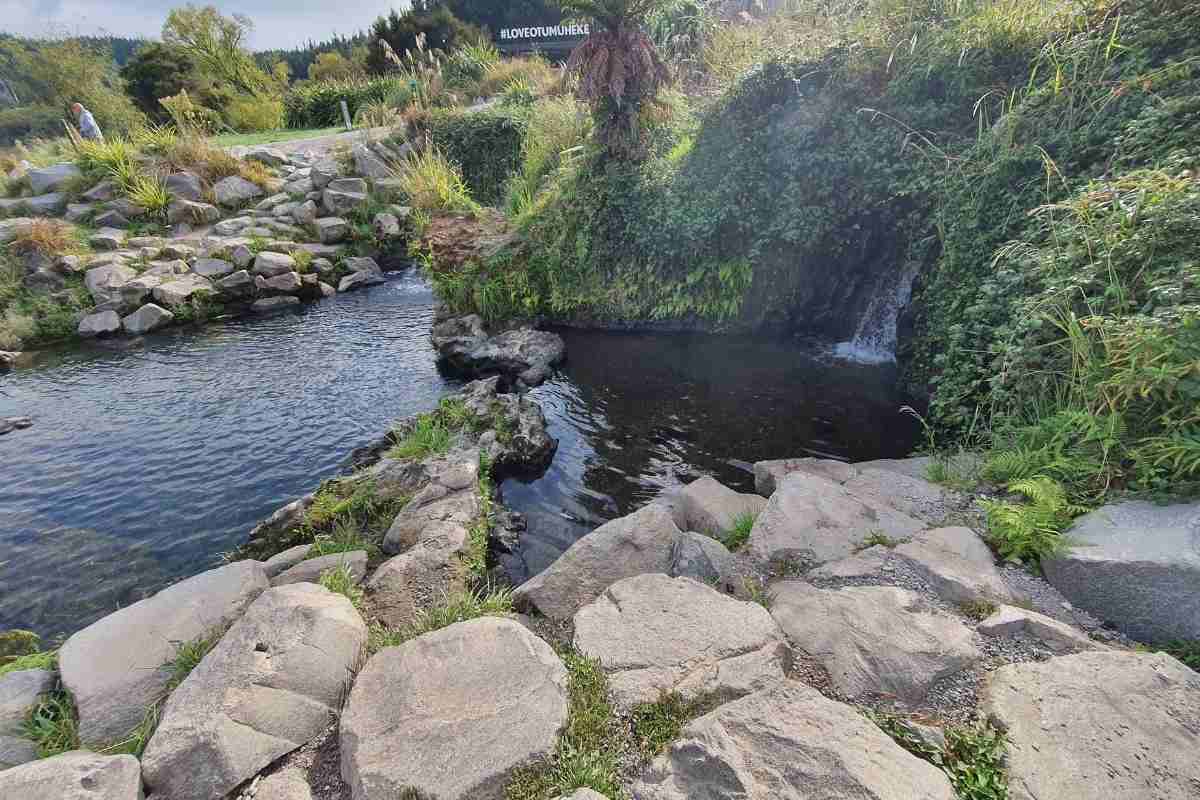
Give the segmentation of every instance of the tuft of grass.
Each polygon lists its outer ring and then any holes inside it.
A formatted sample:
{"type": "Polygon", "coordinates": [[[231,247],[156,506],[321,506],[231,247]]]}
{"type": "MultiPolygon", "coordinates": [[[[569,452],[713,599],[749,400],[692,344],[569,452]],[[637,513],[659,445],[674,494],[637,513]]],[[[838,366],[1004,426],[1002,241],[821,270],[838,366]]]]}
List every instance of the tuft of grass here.
{"type": "Polygon", "coordinates": [[[445,157],[437,147],[430,145],[409,157],[403,169],[398,172],[401,188],[408,197],[411,207],[430,213],[476,213],[480,208],[472,198],[460,170],[445,157]]]}
{"type": "Polygon", "coordinates": [[[742,580],[743,588],[747,594],[750,601],[760,605],[765,609],[770,610],[775,596],[763,585],[757,580],[753,578],[747,577],[742,580]]]}
{"type": "Polygon", "coordinates": [[[309,272],[314,258],[312,252],[301,248],[296,250],[291,254],[296,266],[296,273],[305,274],[309,272]]]}
{"type": "Polygon", "coordinates": [[[876,530],[871,532],[862,542],[855,546],[854,551],[859,552],[874,546],[881,546],[892,549],[908,540],[905,539],[899,539],[888,536],[881,531],[876,530]]]}
{"type": "Polygon", "coordinates": [[[158,178],[145,175],[137,175],[133,179],[126,193],[127,198],[137,205],[145,209],[150,216],[165,221],[168,206],[170,205],[171,199],[164,182],[158,178]]]}
{"type": "Polygon", "coordinates": [[[415,422],[409,431],[399,438],[397,444],[388,451],[388,457],[395,459],[419,459],[434,454],[446,453],[450,448],[454,433],[435,415],[421,415],[415,422]]]}
{"type": "Polygon", "coordinates": [[[719,704],[715,696],[703,696],[687,699],[675,692],[666,693],[656,702],[639,704],[632,709],[632,722],[635,745],[643,758],[649,760],[662,753],[671,742],[677,739],[684,725],[714,709],[719,704]]]}
{"type": "Polygon", "coordinates": [[[487,616],[506,616],[513,612],[512,589],[505,587],[490,587],[477,590],[470,589],[449,594],[440,603],[420,611],[412,623],[398,630],[390,630],[378,625],[373,625],[370,632],[369,648],[372,653],[387,647],[396,646],[424,634],[439,630],[453,624],[487,616]]]}
{"type": "Polygon", "coordinates": [[[37,703],[31,710],[22,727],[23,736],[34,743],[39,758],[47,758],[80,748],[80,743],[76,710],[70,694],[60,689],[42,695],[37,703]]]}
{"type": "Polygon", "coordinates": [[[747,512],[743,512],[734,519],[733,527],[718,539],[732,552],[741,549],[749,540],[756,518],[754,514],[747,512]]]}
{"type": "Polygon", "coordinates": [[[491,464],[486,454],[481,452],[479,457],[477,491],[480,501],[480,513],[468,532],[469,539],[467,552],[462,560],[465,568],[472,579],[480,583],[486,578],[488,545],[491,531],[495,523],[493,501],[494,488],[491,473],[491,464]]]}
{"type": "Polygon", "coordinates": [[[272,184],[275,180],[275,178],[266,166],[259,162],[253,161],[241,161],[239,167],[238,174],[245,179],[257,185],[265,191],[269,192],[272,184]]]}
{"type": "Polygon", "coordinates": [[[982,600],[977,600],[965,601],[958,604],[960,611],[968,618],[978,621],[982,621],[996,612],[998,607],[993,601],[982,600]]]}
{"type": "Polygon", "coordinates": [[[364,537],[360,528],[352,519],[341,519],[335,523],[333,532],[329,534],[318,534],[314,536],[314,541],[305,558],[310,559],[329,555],[362,550],[371,551],[376,548],[364,537]]]}
{"type": "Polygon", "coordinates": [[[349,564],[343,563],[322,573],[318,582],[320,586],[332,592],[343,595],[351,602],[353,606],[361,612],[363,608],[364,594],[350,568],[349,564]]]}
{"type": "Polygon", "coordinates": [[[885,733],[904,749],[939,768],[946,774],[960,800],[1008,800],[1007,778],[1004,767],[1006,744],[1005,735],[986,722],[944,729],[947,744],[944,750],[934,747],[915,732],[902,717],[866,710],[866,715],[885,733]]]}
{"type": "Polygon", "coordinates": [[[569,715],[566,729],[559,739],[554,753],[548,761],[518,770],[506,788],[505,800],[541,800],[552,797],[569,795],[579,788],[588,788],[612,798],[623,797],[619,776],[620,757],[625,747],[625,739],[609,699],[607,679],[598,660],[589,658],[573,650],[560,653],[569,675],[569,715]]]}
{"type": "Polygon", "coordinates": [[[57,668],[57,650],[37,652],[17,656],[6,663],[0,664],[0,676],[13,672],[25,670],[40,669],[53,670],[57,668]]]}

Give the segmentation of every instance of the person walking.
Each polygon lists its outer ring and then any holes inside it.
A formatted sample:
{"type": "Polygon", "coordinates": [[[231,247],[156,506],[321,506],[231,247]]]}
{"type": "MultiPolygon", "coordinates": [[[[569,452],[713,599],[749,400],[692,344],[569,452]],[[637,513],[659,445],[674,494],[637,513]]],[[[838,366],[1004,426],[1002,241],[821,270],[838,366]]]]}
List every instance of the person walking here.
{"type": "Polygon", "coordinates": [[[91,112],[89,111],[79,103],[72,104],[72,111],[76,116],[80,133],[84,139],[96,141],[104,141],[103,135],[91,112]]]}

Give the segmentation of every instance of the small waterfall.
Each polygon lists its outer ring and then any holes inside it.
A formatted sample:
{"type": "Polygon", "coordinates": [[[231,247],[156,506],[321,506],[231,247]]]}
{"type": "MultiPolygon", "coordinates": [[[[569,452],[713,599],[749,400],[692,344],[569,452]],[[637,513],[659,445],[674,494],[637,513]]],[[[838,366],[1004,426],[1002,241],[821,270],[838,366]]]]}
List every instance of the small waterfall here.
{"type": "Polygon", "coordinates": [[[849,360],[871,363],[894,361],[897,341],[897,324],[901,310],[907,305],[911,296],[912,286],[919,268],[919,263],[912,263],[901,270],[885,272],[881,274],[852,339],[838,344],[835,349],[836,354],[849,360]]]}

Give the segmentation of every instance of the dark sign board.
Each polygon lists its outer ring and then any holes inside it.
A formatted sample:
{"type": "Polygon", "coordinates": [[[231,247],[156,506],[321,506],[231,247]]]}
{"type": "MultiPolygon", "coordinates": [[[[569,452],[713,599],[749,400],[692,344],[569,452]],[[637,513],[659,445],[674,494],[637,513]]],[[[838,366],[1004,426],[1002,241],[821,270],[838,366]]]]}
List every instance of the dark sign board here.
{"type": "Polygon", "coordinates": [[[495,45],[504,53],[516,53],[543,52],[564,55],[568,54],[589,35],[589,23],[567,23],[501,28],[495,38],[495,45]]]}

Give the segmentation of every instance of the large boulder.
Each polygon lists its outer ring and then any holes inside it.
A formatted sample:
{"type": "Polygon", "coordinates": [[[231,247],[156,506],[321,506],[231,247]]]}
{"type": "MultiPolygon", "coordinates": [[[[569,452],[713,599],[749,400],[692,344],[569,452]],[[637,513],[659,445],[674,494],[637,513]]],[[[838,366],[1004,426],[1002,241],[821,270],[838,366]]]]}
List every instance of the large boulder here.
{"type": "Polygon", "coordinates": [[[253,296],[256,289],[255,279],[249,272],[243,269],[234,272],[227,276],[216,281],[215,285],[218,291],[222,296],[232,299],[245,299],[253,296]]]}
{"type": "Polygon", "coordinates": [[[924,528],[925,524],[883,502],[857,496],[835,482],[808,472],[795,472],[784,478],[755,522],[748,545],[749,553],[759,561],[792,561],[811,566],[847,557],[874,535],[881,534],[894,539],[909,538],[924,528]]]}
{"type": "Polygon", "coordinates": [[[322,193],[322,202],[325,209],[329,214],[336,216],[344,216],[360,205],[367,201],[367,188],[365,182],[356,178],[338,178],[330,181],[322,193]]]}
{"type": "Polygon", "coordinates": [[[567,671],[550,646],[511,619],[483,618],[453,625],[375,654],[357,678],[340,723],[341,774],[354,800],[394,800],[400,797],[436,797],[442,800],[501,800],[513,771],[549,758],[568,717],[567,671]]]}
{"type": "Polygon", "coordinates": [[[394,177],[395,173],[382,158],[377,155],[365,144],[360,143],[352,148],[351,153],[355,166],[355,171],[358,175],[375,180],[380,180],[394,177]]]}
{"type": "Polygon", "coordinates": [[[23,728],[30,711],[37,703],[40,695],[52,690],[56,683],[55,675],[47,669],[16,670],[0,676],[0,771],[37,759],[37,749],[33,742],[25,738],[23,728]]]}
{"type": "Polygon", "coordinates": [[[118,303],[122,301],[121,290],[123,286],[137,277],[138,273],[133,269],[121,263],[112,263],[88,269],[85,275],[85,286],[98,306],[110,303],[118,303]]]}
{"type": "Polygon", "coordinates": [[[244,206],[251,200],[263,196],[264,192],[259,186],[239,176],[229,176],[215,183],[212,188],[214,198],[218,205],[228,208],[238,208],[244,206]]]}
{"type": "Polygon", "coordinates": [[[295,272],[287,272],[267,278],[256,276],[255,283],[257,289],[265,294],[295,294],[299,292],[302,286],[301,276],[295,272]]]}
{"type": "MultiPolygon", "coordinates": [[[[25,212],[33,216],[58,216],[64,212],[68,204],[69,197],[63,193],[48,193],[24,199],[24,206],[25,212]]],[[[94,223],[103,228],[103,224],[98,217],[94,223]]]]}
{"type": "Polygon", "coordinates": [[[86,315],[80,321],[77,328],[77,334],[83,338],[92,338],[114,334],[121,330],[121,318],[115,311],[107,310],[86,315]]]}
{"type": "Polygon", "coordinates": [[[515,592],[516,601],[554,619],[567,621],[584,605],[595,599],[607,588],[621,579],[645,573],[665,573],[670,569],[673,545],[681,533],[669,509],[659,504],[650,504],[632,514],[610,521],[577,541],[550,566],[518,587],[515,592]]]}
{"type": "Polygon", "coordinates": [[[271,579],[272,586],[278,586],[304,582],[317,583],[323,574],[329,571],[346,567],[350,576],[356,583],[362,581],[366,574],[368,557],[366,550],[358,550],[304,559],[271,579]]]}
{"type": "Polygon", "coordinates": [[[688,531],[681,534],[674,543],[672,548],[668,573],[673,577],[687,577],[710,584],[715,585],[729,578],[734,572],[734,557],[722,543],[708,536],[688,531]]]}
{"type": "Polygon", "coordinates": [[[233,621],[269,584],[261,563],[241,561],[196,575],[104,617],[70,637],[58,653],[61,681],[74,697],[80,720],[79,733],[84,744],[107,745],[121,740],[141,722],[148,706],[161,696],[171,674],[163,668],[175,655],[175,643],[185,643],[208,635],[233,621]]]}
{"type": "Polygon", "coordinates": [[[334,244],[342,241],[350,234],[350,227],[346,220],[339,217],[325,217],[316,219],[314,223],[319,241],[324,244],[334,244]]]}
{"type": "Polygon", "coordinates": [[[773,598],[771,614],[792,642],[824,665],[834,685],[844,696],[890,695],[907,704],[920,703],[934,683],[965,668],[982,658],[969,629],[957,618],[924,607],[919,596],[909,590],[884,586],[854,586],[833,590],[819,589],[800,581],[784,581],[771,586],[773,598]]]}
{"type": "Polygon", "coordinates": [[[381,273],[373,273],[365,271],[355,271],[343,277],[339,282],[337,289],[338,292],[346,292],[351,290],[380,284],[386,282],[381,273]]]}
{"type": "Polygon", "coordinates": [[[897,546],[894,552],[908,563],[914,571],[928,582],[940,596],[950,602],[961,603],[983,600],[999,603],[1012,602],[1016,599],[997,568],[990,549],[974,531],[965,527],[947,527],[924,531],[910,541],[897,546]]]}
{"type": "Polygon", "coordinates": [[[480,514],[480,498],[472,486],[441,497],[431,498],[431,502],[422,502],[423,498],[418,497],[415,501],[410,501],[394,520],[383,540],[382,549],[387,553],[398,553],[414,545],[421,539],[424,529],[434,523],[451,523],[468,528],[480,514]]]}
{"type": "Polygon", "coordinates": [[[1139,501],[1107,505],[1078,519],[1067,534],[1071,544],[1069,551],[1055,558],[1044,559],[1042,565],[1047,578],[1070,602],[1110,623],[1134,639],[1156,643],[1179,639],[1200,639],[1200,503],[1162,506],[1139,501]]]}
{"type": "Polygon", "coordinates": [[[0,797],[15,800],[143,800],[138,760],[130,755],[107,756],[81,750],[77,750],[49,758],[31,762],[12,769],[0,771],[0,797]]]}
{"type": "Polygon", "coordinates": [[[177,306],[185,303],[194,296],[214,293],[213,284],[207,279],[195,274],[188,274],[164,283],[154,288],[152,293],[155,300],[167,306],[177,306]]]}
{"type": "Polygon", "coordinates": [[[176,200],[198,202],[203,199],[203,187],[200,178],[192,173],[184,171],[169,175],[165,180],[165,187],[169,196],[176,200]]]}
{"type": "Polygon", "coordinates": [[[45,167],[30,169],[26,175],[34,196],[58,191],[77,179],[82,178],[82,173],[76,165],[71,163],[61,163],[45,167]]]}
{"type": "Polygon", "coordinates": [[[781,631],[764,607],[729,597],[688,578],[672,578],[658,573],[629,577],[610,586],[598,599],[580,609],[574,616],[574,645],[581,653],[599,660],[608,676],[610,689],[618,705],[628,708],[640,703],[657,701],[663,693],[677,692],[685,697],[712,694],[727,698],[739,697],[766,687],[783,678],[788,649],[781,631]]]}
{"type": "Polygon", "coordinates": [[[1200,795],[1200,675],[1166,655],[1116,651],[1090,652],[1000,667],[988,676],[981,695],[981,711],[1008,734],[1008,786],[1012,800],[1043,800],[1047,798],[1085,798],[1095,800],[1192,800],[1200,795]]]}
{"type": "Polygon", "coordinates": [[[258,253],[254,260],[253,273],[266,277],[271,277],[296,270],[296,264],[292,256],[282,253],[265,251],[258,253]]]}
{"type": "Polygon", "coordinates": [[[323,189],[332,181],[341,177],[343,173],[342,167],[335,159],[327,158],[315,162],[311,168],[309,177],[315,189],[319,190],[323,189]]]}
{"type": "Polygon", "coordinates": [[[276,148],[265,145],[260,145],[252,148],[241,157],[248,161],[255,161],[270,167],[278,167],[288,163],[288,156],[282,151],[276,148]]]}
{"type": "Polygon", "coordinates": [[[699,798],[745,798],[749,800],[806,800],[820,798],[861,798],[865,800],[955,800],[956,794],[944,774],[936,767],[908,753],[852,707],[825,698],[813,688],[787,680],[774,687],[728,703],[686,725],[666,753],[658,757],[632,786],[633,800],[695,800],[699,798]]]}
{"type": "Polygon", "coordinates": [[[127,333],[134,335],[140,335],[148,333],[170,324],[175,317],[173,313],[153,303],[149,303],[143,306],[133,313],[122,319],[122,325],[127,333]]]}
{"type": "Polygon", "coordinates": [[[276,759],[321,734],[335,716],[367,639],[367,627],[348,599],[309,582],[272,588],[262,593],[206,657],[171,694],[142,760],[143,777],[153,793],[176,800],[209,800],[222,797],[276,759]]]}
{"type": "Polygon", "coordinates": [[[756,518],[766,505],[768,501],[759,495],[738,493],[726,487],[711,477],[704,476],[689,484],[679,493],[680,508],[686,522],[684,528],[717,536],[732,530],[740,517],[756,518]]]}
{"type": "Polygon", "coordinates": [[[477,314],[440,321],[431,329],[431,340],[442,362],[456,371],[470,375],[499,374],[518,379],[527,386],[535,386],[543,382],[552,372],[553,367],[565,358],[565,345],[561,337],[554,333],[524,328],[510,330],[489,337],[477,314]]]}
{"type": "Polygon", "coordinates": [[[217,279],[228,275],[235,271],[234,266],[231,262],[225,260],[212,258],[202,258],[196,260],[192,267],[193,270],[196,274],[208,279],[217,279]]]}
{"type": "Polygon", "coordinates": [[[375,570],[367,585],[367,599],[373,616],[396,631],[413,622],[420,610],[429,607],[445,597],[467,588],[467,571],[461,559],[470,546],[468,529],[461,524],[453,522],[435,522],[423,528],[420,541],[403,553],[386,561],[375,570]]]}
{"type": "Polygon", "coordinates": [[[207,225],[215,223],[220,219],[220,210],[214,206],[206,203],[178,198],[170,203],[167,210],[167,222],[172,225],[183,223],[198,225],[207,225]]]}

